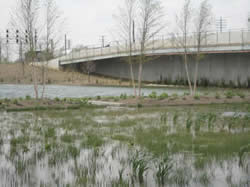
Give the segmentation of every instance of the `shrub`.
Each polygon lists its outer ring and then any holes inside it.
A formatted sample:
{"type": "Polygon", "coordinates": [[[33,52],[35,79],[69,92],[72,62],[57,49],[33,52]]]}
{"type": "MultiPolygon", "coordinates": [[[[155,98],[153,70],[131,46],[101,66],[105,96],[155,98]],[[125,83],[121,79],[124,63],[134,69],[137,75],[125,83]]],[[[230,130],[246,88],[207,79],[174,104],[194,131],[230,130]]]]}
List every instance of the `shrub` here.
{"type": "Polygon", "coordinates": [[[245,94],[240,92],[236,94],[238,95],[238,96],[243,99],[244,97],[245,99],[245,94]]]}
{"type": "Polygon", "coordinates": [[[215,96],[216,99],[220,99],[221,97],[219,93],[217,92],[215,96]]]}
{"type": "Polygon", "coordinates": [[[174,93],[175,94],[171,94],[173,95],[171,96],[173,100],[178,99],[178,94],[174,93]]]}
{"type": "Polygon", "coordinates": [[[157,94],[154,90],[149,96],[151,98],[157,98],[157,94]]]}
{"type": "Polygon", "coordinates": [[[13,100],[13,104],[18,105],[18,101],[19,100],[15,99],[13,100]]]}
{"type": "Polygon", "coordinates": [[[127,95],[126,94],[122,94],[121,93],[120,98],[125,100],[126,98],[127,100],[127,95]]]}
{"type": "Polygon", "coordinates": [[[142,108],[144,106],[142,104],[138,103],[137,106],[137,108],[142,108]]]}
{"type": "Polygon", "coordinates": [[[26,95],[25,99],[27,100],[31,100],[31,96],[27,95],[26,95]]]}
{"type": "Polygon", "coordinates": [[[48,80],[48,84],[52,84],[52,80],[49,78],[48,80]]]}
{"type": "Polygon", "coordinates": [[[55,100],[57,102],[61,101],[60,100],[60,98],[56,97],[55,100]]]}
{"type": "Polygon", "coordinates": [[[97,100],[101,100],[101,96],[97,96],[96,98],[97,100]]]}
{"type": "Polygon", "coordinates": [[[226,98],[230,99],[234,97],[235,95],[231,90],[229,92],[228,90],[225,94],[226,98]]]}
{"type": "Polygon", "coordinates": [[[115,102],[118,102],[119,100],[118,96],[117,98],[116,96],[114,99],[115,102]]]}
{"type": "Polygon", "coordinates": [[[169,97],[167,93],[162,93],[159,97],[160,100],[167,99],[169,97]]]}
{"type": "Polygon", "coordinates": [[[200,95],[199,94],[195,94],[194,99],[196,100],[200,100],[200,95]]]}

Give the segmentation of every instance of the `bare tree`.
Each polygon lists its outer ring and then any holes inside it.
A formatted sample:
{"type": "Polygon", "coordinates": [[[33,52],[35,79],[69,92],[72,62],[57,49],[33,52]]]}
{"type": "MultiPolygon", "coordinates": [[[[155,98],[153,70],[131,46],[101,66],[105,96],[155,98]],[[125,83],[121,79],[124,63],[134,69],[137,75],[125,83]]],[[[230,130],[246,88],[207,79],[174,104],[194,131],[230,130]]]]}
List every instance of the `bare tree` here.
{"type": "Polygon", "coordinates": [[[189,87],[190,93],[192,96],[193,94],[193,92],[192,85],[189,72],[188,61],[188,48],[189,38],[190,38],[188,35],[190,31],[191,25],[192,15],[191,0],[185,0],[184,4],[180,13],[180,15],[176,16],[176,20],[178,32],[174,35],[174,41],[178,48],[182,48],[183,50],[183,59],[185,67],[186,75],[189,87]]]}
{"type": "Polygon", "coordinates": [[[92,61],[88,61],[90,62],[82,63],[81,66],[81,70],[88,75],[88,83],[90,83],[90,74],[94,72],[95,72],[96,68],[96,64],[92,61]]]}
{"type": "Polygon", "coordinates": [[[133,45],[135,40],[134,31],[134,22],[136,14],[135,13],[136,4],[137,0],[124,0],[124,4],[122,8],[119,8],[119,15],[114,17],[117,19],[118,23],[118,27],[119,31],[118,31],[121,36],[122,40],[125,40],[128,44],[128,57],[124,59],[129,65],[130,76],[132,83],[132,85],[134,90],[134,94],[135,96],[137,95],[135,82],[133,66],[133,53],[132,55],[133,49],[133,45]]]}
{"type": "Polygon", "coordinates": [[[200,5],[198,11],[197,17],[195,19],[195,27],[196,31],[195,36],[197,44],[196,60],[195,64],[195,68],[194,83],[193,94],[197,93],[196,92],[197,86],[198,68],[201,58],[202,60],[203,55],[201,55],[201,46],[203,42],[206,38],[208,30],[212,23],[212,19],[211,6],[208,1],[209,0],[203,0],[200,5]]]}
{"type": "Polygon", "coordinates": [[[34,63],[36,56],[36,45],[37,37],[36,33],[37,23],[39,15],[39,0],[21,0],[17,2],[17,9],[13,11],[12,18],[11,22],[13,27],[14,28],[18,30],[22,36],[27,36],[27,38],[25,39],[27,43],[26,48],[26,59],[30,64],[31,62],[32,72],[32,77],[36,100],[39,97],[38,92],[37,70],[37,69],[34,64],[34,63]]]}
{"type": "Polygon", "coordinates": [[[61,19],[61,15],[56,4],[55,0],[44,0],[44,5],[43,3],[44,8],[45,20],[45,38],[45,51],[43,52],[44,56],[44,61],[42,64],[42,83],[43,87],[42,92],[42,99],[44,96],[46,83],[48,71],[48,63],[54,56],[54,52],[55,48],[59,41],[60,35],[58,31],[57,30],[60,23],[61,25],[62,20],[61,19]]]}
{"type": "Polygon", "coordinates": [[[143,64],[148,61],[145,55],[147,48],[147,47],[150,43],[150,39],[151,40],[161,31],[162,31],[165,26],[163,22],[163,18],[164,16],[163,12],[163,8],[161,4],[161,1],[157,0],[139,0],[139,10],[138,21],[139,27],[138,31],[140,44],[139,67],[138,72],[138,95],[140,98],[141,94],[141,87],[143,68],[143,64]]]}

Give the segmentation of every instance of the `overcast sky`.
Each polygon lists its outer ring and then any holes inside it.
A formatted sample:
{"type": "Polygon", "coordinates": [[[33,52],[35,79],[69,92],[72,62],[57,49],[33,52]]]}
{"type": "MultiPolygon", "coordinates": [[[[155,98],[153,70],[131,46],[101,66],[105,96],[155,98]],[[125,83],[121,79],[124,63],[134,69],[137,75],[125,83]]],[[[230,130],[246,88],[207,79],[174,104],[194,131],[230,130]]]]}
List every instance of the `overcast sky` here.
{"type": "MultiPolygon", "coordinates": [[[[114,30],[114,21],[113,16],[117,11],[117,7],[122,4],[122,0],[56,0],[59,7],[67,21],[66,28],[65,32],[67,32],[69,37],[74,45],[83,44],[83,45],[96,44],[100,42],[101,35],[105,35],[107,40],[113,40],[111,34],[114,30]]],[[[247,20],[248,12],[250,12],[250,0],[209,0],[213,8],[213,13],[215,18],[219,18],[221,16],[227,19],[227,24],[228,28],[247,28],[247,20]]],[[[5,37],[5,31],[8,27],[9,15],[11,8],[15,7],[17,0],[0,0],[0,35],[5,37]]],[[[168,19],[168,27],[172,28],[174,24],[174,16],[178,11],[182,5],[183,0],[162,0],[163,5],[168,19]]],[[[193,0],[193,5],[196,6],[202,0],[193,0]]]]}

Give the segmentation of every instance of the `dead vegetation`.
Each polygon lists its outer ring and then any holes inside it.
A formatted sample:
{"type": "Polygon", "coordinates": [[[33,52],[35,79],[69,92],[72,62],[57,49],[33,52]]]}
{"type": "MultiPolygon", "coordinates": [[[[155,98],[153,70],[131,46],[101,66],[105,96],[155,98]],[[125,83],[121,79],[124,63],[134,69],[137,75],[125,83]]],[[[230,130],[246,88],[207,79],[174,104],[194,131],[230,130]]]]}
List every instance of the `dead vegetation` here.
{"type": "MultiPolygon", "coordinates": [[[[65,72],[57,70],[52,69],[48,69],[48,74],[46,82],[46,84],[77,85],[100,85],[121,86],[128,86],[130,82],[127,82],[120,80],[108,78],[97,76],[91,76],[88,79],[88,75],[77,72],[69,71],[65,72]]],[[[22,68],[22,64],[14,63],[16,64],[0,64],[0,84],[32,84],[32,69],[30,66],[26,65],[25,70],[25,75],[23,75],[22,68]]],[[[36,66],[38,74],[37,76],[38,84],[42,84],[43,80],[42,75],[42,69],[36,66]]]]}

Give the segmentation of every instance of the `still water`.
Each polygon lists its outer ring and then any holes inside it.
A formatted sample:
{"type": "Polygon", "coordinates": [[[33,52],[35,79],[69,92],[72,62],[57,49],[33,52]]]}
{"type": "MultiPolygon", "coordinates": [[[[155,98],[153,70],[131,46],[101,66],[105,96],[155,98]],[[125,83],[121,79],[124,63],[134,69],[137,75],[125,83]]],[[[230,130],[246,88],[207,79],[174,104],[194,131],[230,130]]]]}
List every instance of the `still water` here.
{"type": "MultiPolygon", "coordinates": [[[[107,87],[85,86],[66,86],[52,85],[48,85],[45,92],[46,97],[51,98],[59,97],[60,98],[70,97],[73,98],[89,97],[102,96],[119,96],[122,94],[133,95],[133,89],[128,87],[107,87]]],[[[34,89],[32,85],[13,85],[3,84],[5,85],[0,85],[0,99],[7,98],[15,98],[24,97],[28,95],[33,96],[34,96],[34,89]]],[[[153,90],[159,94],[165,92],[169,94],[177,93],[178,94],[182,94],[188,91],[184,89],[164,88],[143,88],[141,92],[145,95],[149,95],[153,90]]],[[[41,87],[40,90],[41,92],[41,87]]]]}
{"type": "Polygon", "coordinates": [[[65,187],[71,186],[130,187],[175,187],[179,186],[202,187],[229,187],[250,187],[250,105],[245,103],[240,105],[223,105],[153,108],[138,109],[134,108],[82,108],[78,110],[27,112],[12,113],[0,112],[0,186],[27,187],[31,186],[44,187],[56,186],[65,187]],[[229,116],[224,113],[232,112],[245,115],[237,115],[229,116]]]}

